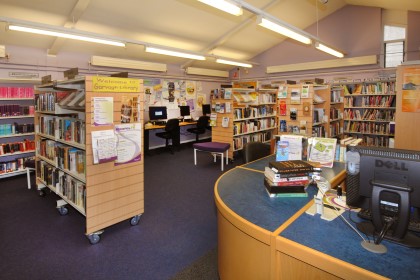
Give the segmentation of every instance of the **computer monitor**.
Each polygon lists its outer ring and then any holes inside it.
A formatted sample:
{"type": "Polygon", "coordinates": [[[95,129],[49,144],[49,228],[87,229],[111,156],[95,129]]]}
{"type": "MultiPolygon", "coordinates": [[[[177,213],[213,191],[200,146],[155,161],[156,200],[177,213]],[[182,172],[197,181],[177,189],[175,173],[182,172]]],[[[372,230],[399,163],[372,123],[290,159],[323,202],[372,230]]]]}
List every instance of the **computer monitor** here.
{"type": "Polygon", "coordinates": [[[150,106],[149,109],[149,120],[152,121],[164,120],[167,119],[167,110],[166,106],[150,106]]]}
{"type": "Polygon", "coordinates": [[[358,229],[370,236],[375,231],[378,239],[374,242],[378,245],[383,238],[410,247],[420,247],[420,237],[408,231],[410,222],[419,219],[420,199],[420,151],[416,151],[378,147],[352,146],[346,154],[346,167],[347,171],[346,182],[346,202],[350,206],[368,209],[371,214],[371,222],[362,222],[357,225],[358,229]]]}
{"type": "Polygon", "coordinates": [[[211,105],[209,104],[202,104],[202,114],[205,116],[211,114],[211,105]]]}
{"type": "Polygon", "coordinates": [[[187,104],[186,106],[179,106],[180,110],[180,116],[184,118],[185,117],[191,116],[190,115],[190,108],[187,104]]]}

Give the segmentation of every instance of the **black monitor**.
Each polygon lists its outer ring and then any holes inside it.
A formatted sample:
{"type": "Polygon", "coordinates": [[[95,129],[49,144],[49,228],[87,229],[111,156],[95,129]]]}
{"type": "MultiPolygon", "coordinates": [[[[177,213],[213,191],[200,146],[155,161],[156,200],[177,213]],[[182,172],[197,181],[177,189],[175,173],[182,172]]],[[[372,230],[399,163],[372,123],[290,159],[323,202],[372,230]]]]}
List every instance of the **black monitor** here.
{"type": "Polygon", "coordinates": [[[166,106],[150,106],[149,109],[149,120],[152,121],[163,120],[167,119],[167,110],[166,106]]]}
{"type": "Polygon", "coordinates": [[[186,106],[179,106],[180,110],[180,116],[183,117],[190,116],[190,108],[187,104],[186,106]]]}
{"type": "Polygon", "coordinates": [[[202,114],[205,116],[211,114],[211,105],[209,104],[202,104],[202,114]]]}
{"type": "Polygon", "coordinates": [[[419,219],[420,199],[420,151],[376,147],[358,146],[352,146],[346,154],[346,167],[347,171],[346,182],[346,201],[349,206],[359,207],[370,213],[371,221],[358,223],[357,228],[370,236],[373,232],[377,233],[375,244],[379,244],[383,238],[396,243],[410,247],[420,247],[420,237],[408,231],[410,223],[419,219]]]}

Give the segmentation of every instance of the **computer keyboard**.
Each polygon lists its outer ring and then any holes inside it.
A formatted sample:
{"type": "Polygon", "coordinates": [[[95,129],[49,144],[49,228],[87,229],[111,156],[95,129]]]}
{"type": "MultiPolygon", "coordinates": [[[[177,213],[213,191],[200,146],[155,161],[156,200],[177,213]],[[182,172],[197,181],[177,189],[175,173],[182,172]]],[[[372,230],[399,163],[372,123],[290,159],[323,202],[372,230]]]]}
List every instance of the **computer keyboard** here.
{"type": "MultiPolygon", "coordinates": [[[[409,222],[408,229],[410,231],[416,232],[420,233],[420,220],[411,218],[409,222]]],[[[358,212],[358,216],[363,219],[368,220],[372,220],[372,214],[370,210],[371,209],[362,209],[358,212]]]]}

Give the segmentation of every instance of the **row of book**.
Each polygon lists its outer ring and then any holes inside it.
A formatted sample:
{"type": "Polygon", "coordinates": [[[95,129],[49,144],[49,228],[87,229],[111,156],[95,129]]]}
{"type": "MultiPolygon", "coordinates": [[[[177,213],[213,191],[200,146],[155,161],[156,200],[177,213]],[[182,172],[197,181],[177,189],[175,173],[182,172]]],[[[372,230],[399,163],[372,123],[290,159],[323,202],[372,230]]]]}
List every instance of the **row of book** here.
{"type": "Polygon", "coordinates": [[[342,115],[343,117],[341,110],[337,108],[333,107],[331,107],[330,110],[330,118],[331,120],[342,119],[342,115]]]}
{"type": "Polygon", "coordinates": [[[34,124],[19,124],[15,122],[16,123],[11,124],[11,123],[4,124],[0,124],[0,136],[4,136],[13,135],[17,134],[30,133],[34,132],[34,124]]]}
{"type": "Polygon", "coordinates": [[[330,102],[335,103],[343,102],[343,98],[341,94],[342,92],[342,90],[340,89],[332,89],[330,95],[330,102]]]}
{"type": "Polygon", "coordinates": [[[346,132],[370,133],[373,134],[386,134],[386,135],[390,134],[390,124],[388,123],[363,122],[356,122],[348,121],[346,125],[346,132]]]}
{"type": "Polygon", "coordinates": [[[384,107],[386,108],[395,106],[395,95],[383,96],[384,95],[379,95],[377,96],[363,96],[361,99],[353,97],[348,97],[348,95],[345,99],[344,106],[347,107],[384,107]]]}
{"type": "Polygon", "coordinates": [[[365,109],[362,117],[360,110],[350,109],[346,109],[344,112],[344,119],[347,120],[366,120],[387,121],[394,121],[395,119],[395,111],[391,110],[371,109],[365,109]]]}
{"type": "Polygon", "coordinates": [[[76,118],[62,117],[56,117],[45,115],[40,115],[38,119],[39,127],[39,132],[43,134],[49,135],[57,139],[69,142],[73,142],[81,144],[85,144],[85,121],[76,118]]]}
{"type": "Polygon", "coordinates": [[[344,93],[347,94],[391,94],[395,93],[395,87],[396,85],[394,81],[385,81],[387,82],[367,83],[362,83],[358,84],[346,85],[344,87],[344,93]]]}
{"type": "Polygon", "coordinates": [[[287,160],[285,161],[281,161],[269,162],[269,167],[266,166],[264,172],[264,185],[267,192],[270,197],[307,197],[306,187],[308,186],[311,181],[312,176],[321,172],[321,168],[316,167],[306,161],[298,160],[287,160]]]}
{"type": "Polygon", "coordinates": [[[264,105],[264,106],[253,107],[235,108],[234,111],[234,118],[236,119],[251,118],[263,117],[272,116],[276,114],[275,109],[271,106],[264,105]]]}
{"type": "Polygon", "coordinates": [[[40,180],[45,184],[54,188],[56,192],[75,204],[82,209],[86,209],[86,188],[84,183],[67,174],[61,170],[43,161],[37,161],[37,175],[40,180]]]}
{"type": "Polygon", "coordinates": [[[22,170],[26,168],[26,162],[30,160],[32,160],[35,158],[32,156],[30,157],[25,157],[17,158],[13,160],[4,161],[0,162],[0,174],[2,174],[22,170]]]}
{"type": "Polygon", "coordinates": [[[247,135],[243,135],[239,137],[234,137],[233,140],[233,146],[234,150],[238,150],[242,149],[245,144],[251,142],[265,142],[270,141],[273,135],[271,131],[263,131],[265,132],[260,132],[253,134],[247,135]]]}
{"type": "Polygon", "coordinates": [[[14,98],[12,99],[21,98],[34,98],[34,89],[30,87],[0,87],[0,98],[14,98]]]}
{"type": "Polygon", "coordinates": [[[30,140],[24,139],[26,140],[10,143],[6,143],[0,144],[0,155],[12,154],[18,152],[35,151],[35,142],[34,140],[30,140]]]}
{"type": "Polygon", "coordinates": [[[77,108],[84,108],[85,104],[85,92],[82,90],[76,90],[78,91],[66,92],[43,92],[35,95],[35,109],[38,111],[54,112],[56,109],[56,104],[64,108],[68,107],[77,108]]]}
{"type": "Polygon", "coordinates": [[[324,126],[313,126],[312,129],[312,136],[315,137],[327,137],[326,135],[326,131],[324,126]]]}
{"type": "Polygon", "coordinates": [[[85,176],[85,152],[76,148],[72,147],[47,139],[41,139],[37,144],[38,154],[54,163],[58,167],[71,172],[78,175],[85,176]]]}
{"type": "Polygon", "coordinates": [[[233,134],[235,135],[257,131],[264,129],[275,128],[276,122],[275,118],[265,118],[267,119],[262,119],[246,121],[236,122],[234,124],[234,130],[233,134]]]}
{"type": "Polygon", "coordinates": [[[346,160],[346,153],[348,149],[348,146],[356,146],[362,143],[363,141],[363,139],[362,138],[358,138],[351,136],[347,136],[340,140],[339,145],[336,146],[335,157],[335,161],[345,162],[346,160]]]}
{"type": "Polygon", "coordinates": [[[337,137],[341,134],[343,133],[343,128],[340,123],[341,122],[332,122],[334,123],[330,123],[329,128],[329,137],[333,137],[331,138],[337,137]]]}
{"type": "Polygon", "coordinates": [[[30,116],[34,115],[35,107],[33,106],[28,106],[16,104],[2,104],[4,105],[0,105],[0,117],[4,117],[21,116],[30,116]]]}
{"type": "Polygon", "coordinates": [[[259,93],[258,96],[258,104],[265,104],[276,103],[277,99],[277,93],[275,92],[274,94],[266,93],[259,93]]]}

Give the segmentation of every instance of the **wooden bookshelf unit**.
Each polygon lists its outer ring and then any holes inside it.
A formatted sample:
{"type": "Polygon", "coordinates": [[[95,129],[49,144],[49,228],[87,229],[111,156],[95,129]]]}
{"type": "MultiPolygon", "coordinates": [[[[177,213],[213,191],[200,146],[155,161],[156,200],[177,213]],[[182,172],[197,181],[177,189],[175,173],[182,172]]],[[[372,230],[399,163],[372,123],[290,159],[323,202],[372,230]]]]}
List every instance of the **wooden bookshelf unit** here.
{"type": "MultiPolygon", "coordinates": [[[[100,236],[105,228],[124,220],[130,220],[131,225],[138,224],[140,216],[144,211],[144,157],[142,145],[143,141],[142,127],[143,123],[143,80],[108,77],[84,77],[82,78],[48,84],[37,87],[35,94],[36,106],[35,126],[36,154],[36,180],[40,195],[45,195],[45,190],[49,189],[59,197],[57,208],[61,215],[66,215],[68,211],[68,204],[86,217],[86,235],[92,245],[100,242],[100,236]],[[135,98],[137,107],[133,111],[137,114],[132,116],[132,127],[140,127],[140,139],[135,139],[139,144],[135,160],[117,164],[115,160],[95,163],[93,157],[92,133],[96,131],[115,131],[126,124],[121,125],[121,106],[127,97],[135,98]],[[95,122],[106,107],[98,108],[100,99],[106,100],[106,106],[111,107],[104,116],[111,118],[109,122],[99,123],[95,122]],[[107,87],[108,83],[114,86],[107,87]]],[[[116,155],[120,146],[116,146],[116,155]]],[[[122,152],[128,152],[122,147],[122,152]]]]}

